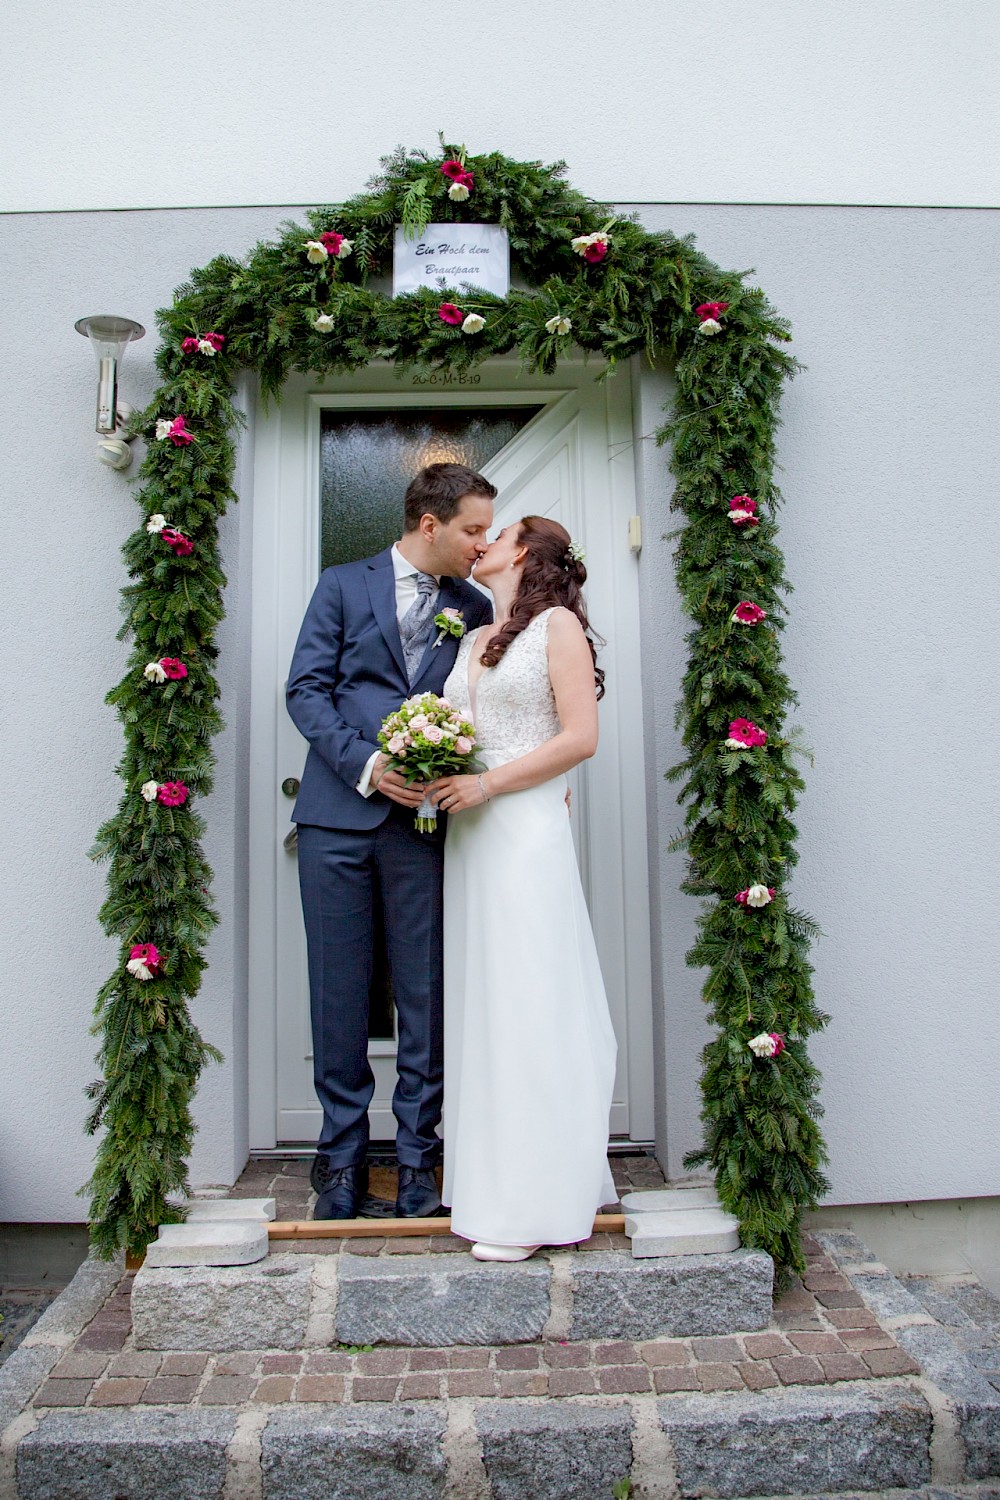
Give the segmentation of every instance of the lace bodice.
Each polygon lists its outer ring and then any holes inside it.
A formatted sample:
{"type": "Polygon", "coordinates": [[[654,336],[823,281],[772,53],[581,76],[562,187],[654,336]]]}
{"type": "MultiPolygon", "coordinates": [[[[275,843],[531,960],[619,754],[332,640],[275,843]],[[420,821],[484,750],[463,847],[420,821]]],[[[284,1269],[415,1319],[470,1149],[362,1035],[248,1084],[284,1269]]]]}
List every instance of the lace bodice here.
{"type": "MultiPolygon", "coordinates": [[[[477,750],[496,758],[497,764],[525,755],[561,731],[548,671],[547,648],[548,622],[552,612],[551,608],[534,617],[524,631],[514,639],[496,667],[485,668],[475,685],[474,701],[469,689],[469,667],[474,631],[464,637],[443,693],[449,701],[477,726],[477,750]]],[[[489,634],[489,627],[478,637],[481,651],[489,634]]]]}

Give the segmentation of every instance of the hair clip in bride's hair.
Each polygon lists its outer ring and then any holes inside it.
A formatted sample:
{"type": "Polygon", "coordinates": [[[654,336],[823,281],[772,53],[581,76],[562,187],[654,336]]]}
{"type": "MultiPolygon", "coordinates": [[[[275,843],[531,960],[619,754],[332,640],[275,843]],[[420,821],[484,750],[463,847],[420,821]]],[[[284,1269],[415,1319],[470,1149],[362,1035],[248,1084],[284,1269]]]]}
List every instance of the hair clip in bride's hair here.
{"type": "Polygon", "coordinates": [[[585,551],[581,545],[575,541],[570,541],[567,547],[566,552],[567,557],[576,563],[583,563],[585,559],[585,551]]]}

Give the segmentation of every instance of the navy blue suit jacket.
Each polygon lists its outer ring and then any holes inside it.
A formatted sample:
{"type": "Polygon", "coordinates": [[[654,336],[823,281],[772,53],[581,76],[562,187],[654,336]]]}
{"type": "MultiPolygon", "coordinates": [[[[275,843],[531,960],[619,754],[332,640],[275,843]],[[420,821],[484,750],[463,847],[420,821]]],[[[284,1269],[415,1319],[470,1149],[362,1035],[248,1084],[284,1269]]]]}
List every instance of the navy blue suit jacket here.
{"type": "MultiPolygon", "coordinates": [[[[328,568],[322,574],[303,621],[289,673],[286,700],[290,716],[310,746],[292,818],[297,823],[352,830],[373,829],[385,819],[392,804],[377,793],[365,799],[355,789],[369,759],[380,748],[376,739],[383,719],[418,691],[441,693],[458,651],[458,639],[446,635],[439,648],[433,646],[439,632],[433,630],[413,685],[408,682],[398,626],[391,548],[371,558],[328,568]]],[[[493,619],[490,604],[477,589],[460,580],[442,577],[436,610],[460,609],[467,631],[493,619]]]]}

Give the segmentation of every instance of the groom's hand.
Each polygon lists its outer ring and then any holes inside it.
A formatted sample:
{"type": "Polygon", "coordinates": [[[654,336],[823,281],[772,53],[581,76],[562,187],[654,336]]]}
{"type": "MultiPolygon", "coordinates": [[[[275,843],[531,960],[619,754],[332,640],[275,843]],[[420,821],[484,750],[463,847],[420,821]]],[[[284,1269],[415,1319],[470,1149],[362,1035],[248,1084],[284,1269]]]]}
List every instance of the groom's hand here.
{"type": "Polygon", "coordinates": [[[373,789],[399,805],[410,808],[418,808],[423,799],[423,786],[419,783],[407,784],[404,777],[397,771],[388,769],[389,763],[388,757],[380,755],[373,768],[371,779],[373,789]]]}

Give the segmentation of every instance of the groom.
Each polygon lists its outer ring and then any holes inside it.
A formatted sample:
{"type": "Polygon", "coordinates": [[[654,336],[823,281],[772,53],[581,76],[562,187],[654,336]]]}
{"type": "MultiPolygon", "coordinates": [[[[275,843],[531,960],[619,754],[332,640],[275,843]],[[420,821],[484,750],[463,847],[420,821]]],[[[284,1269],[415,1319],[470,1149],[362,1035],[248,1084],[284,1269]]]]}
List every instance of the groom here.
{"type": "Polygon", "coordinates": [[[460,611],[467,632],[492,619],[490,603],[465,581],[486,547],[496,488],[464,464],[437,463],[421,469],[405,492],[403,537],[373,558],[325,569],[310,603],[297,642],[287,685],[287,710],[310,746],[292,819],[298,824],[298,863],[307,942],[316,1092],[324,1112],[312,1175],[317,1219],[354,1218],[367,1192],[368,1108],[375,1085],[367,1054],[369,994],[373,964],[373,911],[380,897],[398,1027],[397,1083],[393,1098],[399,1178],[396,1216],[421,1217],[441,1207],[434,1174],[441,1144],[436,1134],[443,1097],[442,992],[442,891],[444,818],[436,834],[418,834],[413,823],[422,793],[389,767],[376,742],[382,720],[413,693],[442,691],[458,651],[458,639],[447,633],[438,646],[434,615],[447,608],[460,611]]]}

